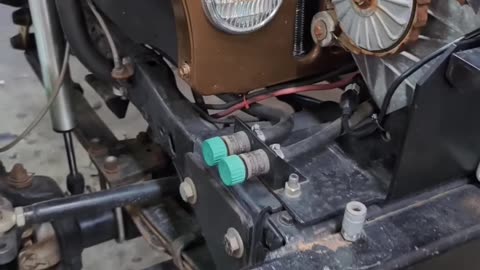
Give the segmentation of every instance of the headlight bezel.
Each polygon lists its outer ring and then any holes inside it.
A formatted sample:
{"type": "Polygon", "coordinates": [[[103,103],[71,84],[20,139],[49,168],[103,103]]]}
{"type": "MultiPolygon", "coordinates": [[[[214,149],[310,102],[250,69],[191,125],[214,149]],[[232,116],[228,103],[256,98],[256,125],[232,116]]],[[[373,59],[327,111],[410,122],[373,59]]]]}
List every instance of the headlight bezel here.
{"type": "Polygon", "coordinates": [[[212,25],[218,29],[226,33],[236,35],[248,34],[259,30],[263,28],[272,21],[278,12],[282,5],[284,0],[249,0],[252,1],[276,1],[278,2],[273,10],[262,20],[258,23],[252,26],[244,27],[238,27],[228,22],[227,19],[222,18],[216,10],[215,4],[216,6],[215,0],[201,0],[204,13],[212,25]]]}

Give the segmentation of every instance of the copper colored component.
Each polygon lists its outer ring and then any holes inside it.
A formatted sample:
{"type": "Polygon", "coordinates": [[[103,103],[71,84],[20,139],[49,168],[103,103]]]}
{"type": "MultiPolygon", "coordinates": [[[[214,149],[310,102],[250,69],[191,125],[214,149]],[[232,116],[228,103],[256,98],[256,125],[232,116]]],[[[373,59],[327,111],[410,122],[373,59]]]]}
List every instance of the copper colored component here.
{"type": "MultiPolygon", "coordinates": [[[[346,49],[355,54],[375,55],[376,56],[381,57],[398,53],[404,50],[405,46],[407,46],[414,43],[418,40],[422,30],[426,25],[428,21],[428,14],[429,6],[432,0],[416,0],[415,13],[413,20],[407,33],[403,39],[393,48],[387,51],[373,52],[357,47],[353,41],[349,37],[343,33],[340,35],[338,39],[342,45],[346,49]]],[[[375,8],[377,4],[377,0],[354,0],[360,8],[364,9],[375,8]]]]}
{"type": "Polygon", "coordinates": [[[107,155],[108,151],[107,147],[101,145],[101,143],[100,139],[96,138],[95,138],[90,141],[90,144],[88,148],[88,152],[93,156],[103,156],[107,155]]]}
{"type": "Polygon", "coordinates": [[[362,9],[368,9],[373,8],[377,6],[377,0],[354,0],[354,2],[357,6],[358,7],[362,9]]]}
{"type": "Polygon", "coordinates": [[[15,164],[9,174],[7,178],[7,182],[11,187],[20,189],[30,187],[32,184],[32,175],[29,174],[22,164],[15,164]]]}
{"type": "Polygon", "coordinates": [[[293,55],[297,1],[292,0],[284,1],[274,18],[263,28],[253,33],[233,35],[218,30],[209,21],[202,7],[202,1],[184,0],[180,1],[172,1],[174,8],[176,20],[179,51],[178,63],[188,63],[190,69],[189,76],[182,77],[191,87],[201,94],[206,95],[212,95],[224,93],[244,93],[256,89],[316,74],[324,73],[341,66],[350,61],[348,53],[334,55],[331,48],[320,48],[316,47],[304,57],[297,57],[293,55]]]}
{"type": "Polygon", "coordinates": [[[61,259],[61,254],[59,244],[56,237],[54,231],[48,238],[42,239],[38,242],[34,243],[30,240],[28,245],[20,252],[18,258],[19,270],[38,270],[51,269],[59,263],[61,259]]]}
{"type": "Polygon", "coordinates": [[[328,33],[326,24],[323,22],[318,22],[314,27],[314,34],[317,41],[321,41],[325,39],[328,33]]]}

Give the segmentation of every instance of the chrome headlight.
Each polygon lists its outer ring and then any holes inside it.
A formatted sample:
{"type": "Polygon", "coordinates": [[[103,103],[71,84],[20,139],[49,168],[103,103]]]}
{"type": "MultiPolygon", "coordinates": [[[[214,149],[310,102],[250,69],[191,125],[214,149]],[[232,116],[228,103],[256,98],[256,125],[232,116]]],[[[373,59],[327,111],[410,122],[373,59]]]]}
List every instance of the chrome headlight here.
{"type": "Polygon", "coordinates": [[[219,29],[228,33],[237,34],[249,33],[257,30],[261,28],[271,21],[282,4],[283,0],[202,0],[205,13],[211,22],[219,29]]]}

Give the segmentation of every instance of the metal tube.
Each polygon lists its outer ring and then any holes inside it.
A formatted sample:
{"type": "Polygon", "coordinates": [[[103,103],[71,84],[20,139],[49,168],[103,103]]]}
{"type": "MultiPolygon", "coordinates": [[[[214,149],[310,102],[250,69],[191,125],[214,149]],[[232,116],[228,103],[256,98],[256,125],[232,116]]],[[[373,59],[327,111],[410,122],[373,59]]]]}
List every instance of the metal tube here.
{"type": "MultiPolygon", "coordinates": [[[[35,32],[35,37],[39,58],[43,83],[48,97],[52,93],[55,81],[59,76],[62,63],[62,58],[65,52],[65,42],[63,32],[59,23],[58,14],[56,9],[55,0],[29,0],[29,5],[35,32]]],[[[70,96],[73,85],[68,71],[65,77],[63,86],[51,108],[50,113],[54,130],[60,132],[70,131],[74,128],[75,124],[71,104],[70,96]]]]}
{"type": "Polygon", "coordinates": [[[150,202],[163,197],[176,194],[179,184],[178,177],[170,177],[156,180],[147,181],[142,183],[119,187],[99,192],[72,196],[33,204],[33,205],[15,209],[16,215],[17,225],[21,227],[26,225],[39,224],[52,221],[56,219],[72,216],[85,215],[91,213],[97,213],[132,204],[136,205],[150,202]]]}

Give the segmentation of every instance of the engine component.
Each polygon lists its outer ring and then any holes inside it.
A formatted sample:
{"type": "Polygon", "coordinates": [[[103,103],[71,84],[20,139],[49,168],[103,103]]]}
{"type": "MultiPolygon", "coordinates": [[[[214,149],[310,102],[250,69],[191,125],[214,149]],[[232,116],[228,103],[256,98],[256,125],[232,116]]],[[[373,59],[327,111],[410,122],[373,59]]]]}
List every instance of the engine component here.
{"type": "Polygon", "coordinates": [[[204,141],[202,145],[202,153],[205,161],[209,166],[213,166],[217,164],[224,158],[230,155],[240,154],[251,150],[250,140],[245,132],[238,132],[231,135],[219,137],[215,137],[204,141]]]}
{"type": "Polygon", "coordinates": [[[329,46],[333,44],[334,38],[335,22],[330,13],[326,11],[318,12],[314,17],[312,21],[311,28],[311,34],[314,41],[316,43],[323,47],[329,46]]]}
{"type": "Polygon", "coordinates": [[[428,16],[427,11],[430,0],[409,0],[405,1],[393,0],[332,0],[334,6],[342,33],[339,38],[340,42],[353,53],[373,54],[380,56],[394,53],[401,49],[403,44],[417,40],[420,33],[420,28],[426,25],[428,16]]]}
{"type": "MultiPolygon", "coordinates": [[[[297,15],[297,1],[260,0],[250,1],[222,1],[217,0],[201,1],[182,0],[173,2],[179,38],[177,64],[180,68],[182,77],[195,91],[203,95],[211,95],[225,93],[245,93],[253,90],[312,75],[325,73],[335,65],[339,66],[349,61],[348,55],[342,52],[334,54],[332,50],[328,49],[322,50],[319,46],[315,46],[300,56],[296,56],[292,53],[296,44],[301,42],[295,28],[297,15]],[[217,29],[223,20],[224,28],[233,26],[241,18],[226,19],[230,11],[227,7],[233,10],[237,2],[241,5],[246,15],[252,3],[269,3],[273,5],[268,8],[261,5],[252,11],[267,10],[273,10],[264,14],[270,16],[268,25],[252,33],[239,35],[233,35],[217,29]],[[188,72],[183,72],[185,64],[189,66],[188,72]],[[223,76],[218,76],[220,70],[223,76]]],[[[301,36],[306,40],[305,44],[314,43],[310,35],[306,34],[301,36]]],[[[304,20],[308,23],[306,28],[308,33],[312,15],[304,20]]],[[[255,20],[256,16],[244,17],[244,20],[255,20]]],[[[253,22],[243,26],[248,28],[254,26],[253,22]]],[[[124,20],[124,14],[118,18],[124,20]]]]}
{"type": "Polygon", "coordinates": [[[270,169],[270,162],[268,156],[265,151],[260,149],[258,150],[238,155],[232,155],[221,160],[218,166],[219,173],[221,178],[223,182],[226,186],[232,186],[243,183],[245,181],[253,177],[262,175],[268,173],[270,169]]]}
{"type": "Polygon", "coordinates": [[[283,1],[284,0],[236,0],[232,1],[216,0],[202,0],[203,5],[205,12],[214,26],[228,33],[239,34],[246,34],[257,30],[263,27],[274,18],[283,1]]]}
{"type": "MultiPolygon", "coordinates": [[[[402,51],[396,54],[380,58],[364,50],[361,51],[362,54],[354,54],[354,57],[376,103],[380,106],[382,105],[388,88],[397,77],[432,52],[444,46],[480,26],[480,16],[476,14],[472,7],[468,4],[462,5],[456,0],[447,0],[445,1],[433,1],[428,5],[428,23],[424,26],[412,32],[421,31],[421,35],[411,35],[401,42],[408,42],[408,46],[404,46],[402,51]],[[413,37],[418,36],[418,39],[413,37]]],[[[425,65],[401,84],[392,99],[388,112],[392,112],[402,108],[411,103],[417,82],[433,67],[435,60],[430,63],[425,65]]],[[[426,9],[427,5],[417,0],[417,6],[416,17],[421,18],[427,15],[426,9]]],[[[417,20],[416,24],[421,20],[417,20]]]]}

